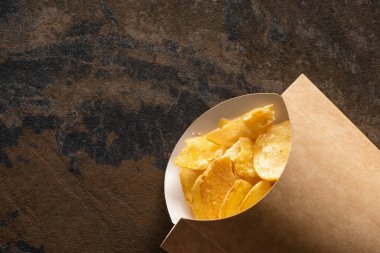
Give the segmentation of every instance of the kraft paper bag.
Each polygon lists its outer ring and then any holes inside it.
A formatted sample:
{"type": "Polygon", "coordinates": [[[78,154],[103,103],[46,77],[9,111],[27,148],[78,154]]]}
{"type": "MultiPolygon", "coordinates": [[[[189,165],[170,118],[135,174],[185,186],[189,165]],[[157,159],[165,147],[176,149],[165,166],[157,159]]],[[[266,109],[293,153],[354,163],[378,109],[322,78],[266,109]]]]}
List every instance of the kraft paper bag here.
{"type": "MultiPolygon", "coordinates": [[[[240,252],[264,253],[273,252],[279,253],[284,252],[380,252],[380,152],[331,101],[320,92],[306,76],[301,75],[282,95],[292,127],[292,147],[287,165],[280,179],[263,199],[244,213],[226,219],[207,221],[193,220],[185,210],[179,211],[181,218],[170,213],[170,204],[167,200],[170,215],[175,225],[162,244],[162,248],[169,252],[193,253],[198,252],[240,252]]],[[[180,180],[177,178],[169,177],[164,180],[180,180]]]]}

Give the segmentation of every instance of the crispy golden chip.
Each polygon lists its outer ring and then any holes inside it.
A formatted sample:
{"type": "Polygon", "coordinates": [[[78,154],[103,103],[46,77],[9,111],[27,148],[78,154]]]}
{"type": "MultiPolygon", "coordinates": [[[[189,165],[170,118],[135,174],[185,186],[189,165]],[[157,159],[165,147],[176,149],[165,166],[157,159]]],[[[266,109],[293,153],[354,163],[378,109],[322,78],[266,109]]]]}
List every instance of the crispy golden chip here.
{"type": "Polygon", "coordinates": [[[253,186],[260,182],[261,181],[263,180],[256,174],[256,176],[255,177],[251,177],[241,176],[238,175],[238,178],[248,182],[253,186]]]}
{"type": "Polygon", "coordinates": [[[202,173],[203,172],[199,170],[195,170],[187,168],[181,168],[180,171],[180,180],[182,188],[186,201],[190,206],[192,202],[192,195],[191,191],[196,180],[202,173]]]}
{"type": "Polygon", "coordinates": [[[251,135],[250,137],[253,141],[254,140],[264,131],[270,126],[275,118],[273,107],[273,105],[272,104],[264,107],[258,108],[251,111],[247,113],[242,116],[243,121],[247,127],[250,131],[251,135]]]}
{"type": "Polygon", "coordinates": [[[249,138],[241,137],[241,138],[225,152],[224,156],[230,156],[231,160],[234,162],[234,166],[235,172],[239,175],[237,176],[246,177],[255,177],[256,175],[255,171],[253,167],[253,160],[254,144],[249,138]]]}
{"type": "Polygon", "coordinates": [[[216,144],[207,140],[206,136],[201,136],[197,137],[190,138],[185,140],[186,145],[181,151],[174,161],[177,166],[185,168],[188,168],[196,170],[204,170],[207,168],[211,161],[220,156],[224,153],[225,147],[216,144]]]}
{"type": "Polygon", "coordinates": [[[249,139],[243,137],[239,139],[240,145],[240,151],[239,155],[235,158],[234,165],[235,171],[239,176],[250,177],[254,177],[256,174],[253,165],[254,143],[249,139]]]}
{"type": "Polygon", "coordinates": [[[207,139],[213,143],[227,147],[231,147],[237,140],[238,142],[239,137],[250,137],[251,134],[249,130],[240,117],[233,120],[232,120],[226,124],[221,128],[218,128],[206,134],[207,139]]]}
{"type": "Polygon", "coordinates": [[[245,197],[252,187],[252,185],[246,181],[239,179],[235,181],[235,182],[231,189],[228,192],[226,196],[220,209],[219,216],[219,218],[223,218],[232,216],[240,212],[240,206],[245,197]]]}
{"type": "Polygon", "coordinates": [[[217,219],[218,217],[220,208],[226,195],[229,190],[233,185],[236,179],[233,173],[232,168],[232,162],[228,156],[224,157],[221,157],[215,160],[211,163],[207,169],[196,181],[193,187],[192,192],[192,206],[193,214],[196,219],[217,219]]]}
{"type": "Polygon", "coordinates": [[[246,196],[241,205],[239,209],[240,209],[240,213],[241,212],[249,208],[259,202],[264,196],[271,188],[271,184],[267,181],[263,181],[265,180],[262,181],[258,183],[254,186],[252,188],[246,196]]]}
{"type": "Polygon", "coordinates": [[[291,132],[290,125],[289,121],[285,121],[279,124],[274,125],[261,135],[257,139],[255,144],[254,153],[254,168],[257,174],[263,179],[271,181],[278,180],[282,173],[284,169],[289,156],[291,141],[291,132]]]}
{"type": "Polygon", "coordinates": [[[223,117],[219,120],[218,127],[221,128],[225,125],[231,121],[232,120],[227,119],[223,117]]]}
{"type": "Polygon", "coordinates": [[[233,144],[230,148],[226,150],[223,156],[228,156],[230,157],[232,161],[236,161],[235,160],[239,155],[241,151],[241,142],[238,140],[237,142],[233,144]]]}
{"type": "Polygon", "coordinates": [[[204,201],[201,193],[202,191],[202,187],[201,187],[204,181],[204,174],[203,174],[197,178],[191,191],[191,196],[192,204],[191,206],[194,218],[202,220],[204,220],[208,219],[208,211],[204,203],[204,201]]]}
{"type": "Polygon", "coordinates": [[[264,107],[255,109],[247,113],[242,116],[230,121],[219,128],[210,132],[206,135],[207,139],[215,143],[223,146],[230,147],[241,137],[246,137],[255,140],[259,134],[269,127],[274,119],[273,105],[269,105],[264,107]]]}

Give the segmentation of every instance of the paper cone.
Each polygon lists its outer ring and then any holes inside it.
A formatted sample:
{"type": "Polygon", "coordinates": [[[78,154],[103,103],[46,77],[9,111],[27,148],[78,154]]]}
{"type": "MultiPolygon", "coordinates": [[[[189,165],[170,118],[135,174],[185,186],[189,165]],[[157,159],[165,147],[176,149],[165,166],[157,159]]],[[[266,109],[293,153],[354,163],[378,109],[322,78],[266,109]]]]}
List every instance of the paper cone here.
{"type": "Polygon", "coordinates": [[[184,198],[181,185],[179,178],[179,172],[180,168],[174,164],[174,160],[185,146],[185,139],[192,137],[196,134],[203,134],[214,130],[217,126],[219,119],[223,117],[231,119],[238,117],[255,108],[261,107],[272,103],[276,116],[275,124],[289,119],[285,104],[281,96],[271,93],[258,93],[256,94],[249,94],[230,99],[217,105],[206,112],[193,122],[181,137],[174,149],[169,160],[165,174],[165,198],[171,220],[175,224],[182,218],[192,219],[192,213],[184,198]]]}
{"type": "Polygon", "coordinates": [[[162,247],[169,252],[308,252],[380,252],[380,151],[302,74],[282,95],[288,111],[292,127],[292,148],[287,166],[279,181],[262,201],[242,214],[227,219],[211,221],[200,221],[181,218],[163,242],[162,247]]]}

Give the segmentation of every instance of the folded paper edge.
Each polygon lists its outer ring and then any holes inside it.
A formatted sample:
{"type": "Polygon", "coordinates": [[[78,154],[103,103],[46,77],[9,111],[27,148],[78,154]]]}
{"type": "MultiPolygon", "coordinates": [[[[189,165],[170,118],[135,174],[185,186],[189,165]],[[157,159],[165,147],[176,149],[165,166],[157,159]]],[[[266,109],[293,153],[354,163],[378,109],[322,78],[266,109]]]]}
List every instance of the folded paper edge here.
{"type": "Polygon", "coordinates": [[[359,133],[361,137],[361,140],[364,141],[370,146],[375,149],[379,151],[379,150],[373,142],[367,138],[367,136],[361,131],[356,126],[335,104],[310,80],[306,75],[302,73],[282,94],[281,96],[284,98],[284,102],[287,103],[287,96],[291,91],[293,89],[297,88],[297,86],[308,86],[308,88],[313,90],[315,91],[322,96],[326,97],[327,98],[326,102],[328,102],[331,106],[331,108],[335,108],[336,112],[341,116],[345,118],[350,123],[350,127],[353,128],[358,129],[360,133],[359,133]]]}
{"type": "Polygon", "coordinates": [[[192,246],[194,241],[197,245],[197,246],[202,248],[202,253],[227,253],[220,246],[198,230],[192,225],[184,219],[180,219],[173,227],[164,240],[161,244],[160,247],[166,251],[169,252],[194,253],[199,252],[195,247],[192,246]],[[176,229],[185,232],[186,230],[186,235],[192,238],[192,240],[178,240],[172,237],[178,236],[171,232],[176,229]]]}

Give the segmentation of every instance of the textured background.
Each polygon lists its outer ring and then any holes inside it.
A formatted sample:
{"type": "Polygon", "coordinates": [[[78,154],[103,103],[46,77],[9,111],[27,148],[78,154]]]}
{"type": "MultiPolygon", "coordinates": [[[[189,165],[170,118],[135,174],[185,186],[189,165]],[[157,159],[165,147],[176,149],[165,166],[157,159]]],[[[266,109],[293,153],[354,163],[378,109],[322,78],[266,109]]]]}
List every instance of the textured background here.
{"type": "Polygon", "coordinates": [[[257,92],[283,92],[301,73],[305,73],[368,137],[375,145],[380,146],[379,28],[380,2],[360,0],[352,1],[272,1],[265,0],[195,1],[117,1],[111,0],[89,1],[41,1],[1,0],[0,5],[0,252],[159,252],[159,245],[172,226],[166,211],[163,192],[163,182],[165,166],[171,151],[180,135],[197,116],[220,101],[243,94],[257,92]]]}

